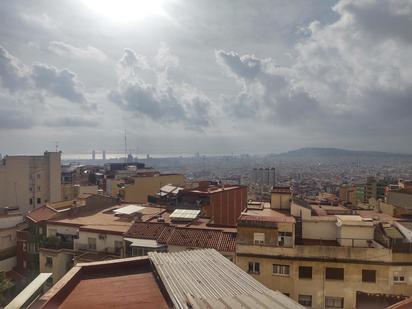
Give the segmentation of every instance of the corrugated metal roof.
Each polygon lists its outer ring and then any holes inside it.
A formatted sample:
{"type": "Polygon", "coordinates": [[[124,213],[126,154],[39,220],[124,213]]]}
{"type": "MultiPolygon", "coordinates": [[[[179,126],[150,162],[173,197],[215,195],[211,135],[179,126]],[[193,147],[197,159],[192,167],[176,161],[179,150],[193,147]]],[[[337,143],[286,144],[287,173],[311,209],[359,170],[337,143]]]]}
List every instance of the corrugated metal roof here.
{"type": "Polygon", "coordinates": [[[216,251],[212,249],[185,251],[173,253],[165,253],[149,252],[149,257],[161,279],[175,307],[184,309],[192,307],[195,308],[251,308],[255,309],[264,308],[284,309],[297,308],[301,309],[305,308],[281,293],[273,291],[267,288],[216,251]]]}

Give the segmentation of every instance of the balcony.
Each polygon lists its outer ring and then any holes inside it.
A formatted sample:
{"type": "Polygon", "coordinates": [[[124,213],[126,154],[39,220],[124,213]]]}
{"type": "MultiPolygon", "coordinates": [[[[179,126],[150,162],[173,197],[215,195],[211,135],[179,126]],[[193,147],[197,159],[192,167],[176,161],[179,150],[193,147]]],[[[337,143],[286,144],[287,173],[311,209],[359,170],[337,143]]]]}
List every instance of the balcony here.
{"type": "Polygon", "coordinates": [[[385,248],[354,247],[346,246],[339,246],[335,241],[335,245],[327,245],[323,243],[312,243],[309,245],[297,245],[293,248],[289,248],[269,246],[256,246],[252,244],[237,244],[236,253],[239,256],[255,256],[279,258],[292,259],[302,259],[325,260],[354,260],[352,261],[374,260],[384,262],[393,262],[393,257],[392,250],[385,248]]]}
{"type": "Polygon", "coordinates": [[[60,240],[57,238],[48,238],[47,240],[43,241],[40,245],[41,248],[56,250],[66,249],[73,250],[74,241],[66,241],[60,240]]]}
{"type": "Polygon", "coordinates": [[[123,248],[117,248],[111,247],[99,248],[99,250],[98,251],[96,245],[90,244],[75,243],[75,250],[82,251],[90,251],[106,253],[118,255],[120,256],[123,248]]]}

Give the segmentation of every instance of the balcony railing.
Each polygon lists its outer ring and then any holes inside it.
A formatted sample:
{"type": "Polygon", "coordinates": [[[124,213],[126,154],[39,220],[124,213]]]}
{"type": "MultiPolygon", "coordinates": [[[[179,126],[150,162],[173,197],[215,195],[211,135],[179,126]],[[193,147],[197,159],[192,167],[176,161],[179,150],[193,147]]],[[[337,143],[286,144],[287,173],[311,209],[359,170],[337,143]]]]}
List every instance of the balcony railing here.
{"type": "Polygon", "coordinates": [[[55,250],[66,249],[73,250],[73,245],[74,245],[73,241],[45,241],[40,244],[41,249],[42,248],[51,249],[55,250]]]}

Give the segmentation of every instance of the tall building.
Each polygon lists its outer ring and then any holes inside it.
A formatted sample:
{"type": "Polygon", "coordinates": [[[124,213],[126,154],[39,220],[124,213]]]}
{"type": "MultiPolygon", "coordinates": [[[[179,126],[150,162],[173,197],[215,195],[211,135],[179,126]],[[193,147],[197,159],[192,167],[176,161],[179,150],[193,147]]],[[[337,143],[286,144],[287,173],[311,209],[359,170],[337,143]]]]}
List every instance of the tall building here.
{"type": "Polygon", "coordinates": [[[102,160],[106,160],[106,150],[103,150],[102,153],[102,160]]]}
{"type": "Polygon", "coordinates": [[[23,214],[31,210],[44,205],[49,202],[55,202],[61,200],[61,152],[46,152],[41,156],[6,156],[0,163],[0,208],[19,208],[23,214]]]}
{"type": "Polygon", "coordinates": [[[92,152],[92,160],[94,161],[96,158],[96,153],[94,149],[92,152]]]}

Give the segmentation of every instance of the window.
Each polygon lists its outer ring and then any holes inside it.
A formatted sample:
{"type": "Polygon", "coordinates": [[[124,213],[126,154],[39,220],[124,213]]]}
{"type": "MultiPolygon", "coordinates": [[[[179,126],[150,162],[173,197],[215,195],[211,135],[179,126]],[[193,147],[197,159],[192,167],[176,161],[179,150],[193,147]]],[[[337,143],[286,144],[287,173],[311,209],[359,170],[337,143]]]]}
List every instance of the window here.
{"type": "Polygon", "coordinates": [[[22,243],[22,248],[23,252],[26,252],[27,250],[27,243],[25,242],[22,243]]]}
{"type": "Polygon", "coordinates": [[[325,297],[325,307],[328,308],[344,308],[344,298],[340,297],[325,297]]]}
{"type": "Polygon", "coordinates": [[[404,274],[398,272],[394,272],[393,277],[393,282],[398,283],[403,283],[405,282],[405,278],[404,274]]]}
{"type": "Polygon", "coordinates": [[[24,265],[22,265],[25,270],[27,267],[27,263],[24,259],[23,264],[24,265]]]}
{"type": "Polygon", "coordinates": [[[41,198],[37,198],[37,204],[41,204],[41,198]]]}
{"type": "Polygon", "coordinates": [[[310,295],[299,295],[298,298],[298,303],[302,305],[307,307],[311,307],[312,305],[312,296],[310,295]]]}
{"type": "Polygon", "coordinates": [[[370,282],[375,283],[376,281],[376,270],[362,270],[362,282],[370,282]]]}
{"type": "Polygon", "coordinates": [[[289,276],[290,274],[290,266],[288,265],[282,265],[274,264],[272,265],[273,269],[273,274],[276,275],[285,276],[289,276]]]}
{"type": "Polygon", "coordinates": [[[33,203],[33,199],[31,197],[29,200],[29,204],[32,205],[33,203]]]}
{"type": "Polygon", "coordinates": [[[325,271],[325,279],[330,280],[344,280],[344,269],[342,268],[329,268],[327,267],[325,271]]]}
{"type": "Polygon", "coordinates": [[[40,179],[40,174],[37,174],[37,179],[40,179]]]}
{"type": "Polygon", "coordinates": [[[265,241],[265,234],[263,233],[254,233],[254,244],[259,245],[263,245],[265,241]]]}
{"type": "Polygon", "coordinates": [[[248,272],[251,273],[259,274],[260,272],[260,263],[258,262],[249,262],[248,267],[248,272]]]}
{"type": "Polygon", "coordinates": [[[48,267],[52,267],[53,265],[53,261],[52,257],[46,257],[46,261],[45,266],[48,267]]]}
{"type": "Polygon", "coordinates": [[[41,191],[41,187],[39,186],[37,186],[37,191],[40,192],[41,191]]]}
{"type": "Polygon", "coordinates": [[[96,238],[90,238],[89,236],[88,241],[88,249],[91,250],[96,250],[96,238]]]}
{"type": "Polygon", "coordinates": [[[312,267],[302,266],[300,266],[299,269],[299,278],[310,279],[312,279],[312,267]]]}
{"type": "Polygon", "coordinates": [[[292,233],[290,232],[279,232],[278,235],[278,246],[285,247],[292,247],[293,245],[293,240],[292,233]]]}

